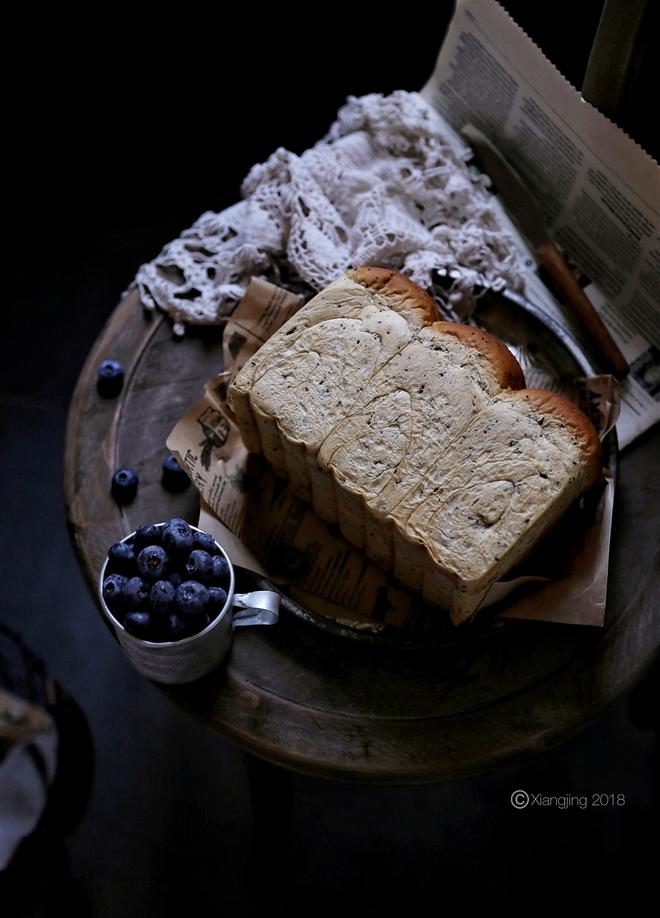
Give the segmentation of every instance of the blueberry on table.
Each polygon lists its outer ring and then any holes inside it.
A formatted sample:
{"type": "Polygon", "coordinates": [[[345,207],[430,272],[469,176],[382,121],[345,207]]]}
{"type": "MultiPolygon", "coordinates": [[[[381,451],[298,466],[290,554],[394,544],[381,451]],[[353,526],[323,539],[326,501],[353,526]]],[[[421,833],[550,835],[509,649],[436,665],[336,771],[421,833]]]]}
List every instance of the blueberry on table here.
{"type": "Polygon", "coordinates": [[[112,566],[119,571],[126,573],[134,573],[135,561],[135,553],[133,547],[125,542],[119,542],[112,545],[108,552],[108,559],[112,566]]]}
{"type": "Polygon", "coordinates": [[[193,531],[193,537],[194,549],[198,549],[206,552],[212,556],[219,554],[219,550],[212,536],[206,532],[198,531],[193,531]]]}
{"type": "Polygon", "coordinates": [[[189,555],[193,547],[193,533],[188,523],[181,519],[172,519],[163,528],[161,536],[162,543],[165,549],[175,557],[180,557],[189,555]]]}
{"type": "Polygon", "coordinates": [[[169,564],[168,556],[164,549],[158,545],[149,545],[141,550],[137,557],[137,567],[139,575],[146,580],[153,582],[164,579],[168,572],[169,564]]]}
{"type": "Polygon", "coordinates": [[[152,631],[151,624],[151,618],[149,612],[143,611],[131,611],[126,614],[123,624],[126,630],[133,635],[142,639],[150,639],[152,631]]]}
{"type": "Polygon", "coordinates": [[[139,479],[135,471],[129,468],[119,468],[112,477],[111,490],[112,495],[118,504],[126,504],[131,502],[136,496],[139,479]]]}
{"type": "Polygon", "coordinates": [[[152,587],[150,593],[150,605],[153,612],[159,615],[163,615],[168,613],[174,602],[175,594],[175,588],[172,583],[166,580],[158,580],[152,587]]]}
{"type": "Polygon", "coordinates": [[[124,588],[127,582],[127,578],[119,574],[112,574],[104,580],[102,588],[102,594],[105,601],[111,611],[119,608],[122,603],[124,588]]]}
{"type": "Polygon", "coordinates": [[[229,580],[229,566],[224,555],[218,555],[212,559],[212,582],[217,585],[228,584],[229,580]]]}
{"type": "Polygon", "coordinates": [[[103,397],[108,398],[112,398],[118,395],[123,386],[124,378],[124,369],[121,363],[115,360],[109,359],[102,362],[97,369],[97,391],[103,397]]]}
{"type": "Polygon", "coordinates": [[[203,612],[208,602],[208,590],[199,582],[192,580],[182,582],[176,589],[175,594],[175,605],[178,612],[182,615],[187,618],[193,617],[203,612]]]}
{"type": "Polygon", "coordinates": [[[129,579],[126,583],[123,590],[123,594],[126,605],[136,611],[140,611],[148,607],[151,589],[151,585],[147,583],[141,578],[136,576],[129,579]]]}
{"type": "Polygon", "coordinates": [[[203,550],[198,549],[194,549],[190,554],[185,565],[185,571],[190,580],[197,580],[203,583],[209,582],[213,575],[213,560],[209,553],[203,550]]]}
{"type": "Polygon", "coordinates": [[[161,535],[160,528],[154,524],[144,525],[137,529],[133,540],[133,544],[138,551],[146,546],[155,545],[159,545],[161,541],[161,535]]]}
{"type": "Polygon", "coordinates": [[[222,587],[210,587],[208,590],[209,597],[207,603],[206,610],[213,618],[222,610],[226,602],[227,597],[227,593],[222,587]]]}
{"type": "Polygon", "coordinates": [[[174,456],[170,455],[163,461],[161,484],[168,490],[175,493],[181,492],[187,488],[190,483],[189,477],[174,456]]]}

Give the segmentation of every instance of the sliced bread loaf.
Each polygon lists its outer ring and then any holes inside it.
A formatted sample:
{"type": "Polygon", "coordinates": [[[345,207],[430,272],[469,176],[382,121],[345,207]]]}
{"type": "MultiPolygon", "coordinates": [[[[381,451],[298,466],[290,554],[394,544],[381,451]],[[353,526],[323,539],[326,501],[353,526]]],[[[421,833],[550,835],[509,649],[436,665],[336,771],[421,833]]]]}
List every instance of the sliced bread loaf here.
{"type": "Polygon", "coordinates": [[[455,622],[471,616],[492,583],[513,567],[563,512],[600,474],[600,446],[592,425],[573,405],[551,393],[525,389],[520,367],[503,343],[479,329],[437,321],[433,302],[415,284],[387,269],[359,268],[334,282],[290,319],[245,365],[231,385],[228,399],[248,449],[263,453],[278,474],[288,477],[295,492],[310,501],[324,519],[338,523],[344,535],[408,586],[420,590],[426,600],[449,609],[455,622]]]}

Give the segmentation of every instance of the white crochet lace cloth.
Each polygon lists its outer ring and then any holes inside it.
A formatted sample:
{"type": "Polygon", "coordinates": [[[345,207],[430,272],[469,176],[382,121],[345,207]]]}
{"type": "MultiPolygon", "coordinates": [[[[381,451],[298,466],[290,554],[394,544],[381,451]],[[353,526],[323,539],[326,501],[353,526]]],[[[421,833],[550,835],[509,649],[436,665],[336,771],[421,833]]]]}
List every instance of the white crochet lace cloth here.
{"type": "Polygon", "coordinates": [[[483,182],[467,167],[468,148],[459,149],[443,119],[416,93],[398,91],[386,97],[379,94],[348,98],[324,139],[299,156],[279,147],[265,163],[253,166],[242,186],[242,201],[219,213],[205,212],[190,229],[164,247],[157,259],[140,267],[135,281],[145,308],[160,308],[170,315],[179,331],[182,323],[217,324],[227,316],[244,293],[250,276],[259,276],[299,292],[310,293],[322,289],[347,268],[366,264],[393,267],[430,291],[435,287],[436,272],[447,273],[454,279],[447,307],[471,296],[474,286],[520,288],[522,273],[510,235],[502,227],[483,182]]]}

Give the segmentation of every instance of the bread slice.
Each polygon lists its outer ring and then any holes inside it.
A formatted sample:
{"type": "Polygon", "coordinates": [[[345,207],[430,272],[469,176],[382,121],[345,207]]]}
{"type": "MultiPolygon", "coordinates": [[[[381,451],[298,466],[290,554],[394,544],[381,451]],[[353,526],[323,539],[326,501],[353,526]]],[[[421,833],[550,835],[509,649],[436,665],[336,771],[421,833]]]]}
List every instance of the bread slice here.
{"type": "Polygon", "coordinates": [[[244,366],[230,387],[229,400],[248,450],[263,453],[278,474],[288,477],[295,492],[311,502],[323,519],[338,523],[344,536],[430,602],[449,609],[456,623],[472,615],[493,582],[511,569],[564,511],[600,474],[600,445],[592,425],[572,404],[548,392],[524,389],[523,372],[506,347],[489,334],[470,327],[437,321],[432,300],[412,282],[384,268],[359,268],[334,282],[290,319],[244,366]]]}
{"type": "MultiPolygon", "coordinates": [[[[312,499],[313,461],[326,436],[351,408],[354,401],[368,386],[372,375],[411,339],[414,332],[433,322],[436,316],[435,305],[414,283],[390,271],[384,272],[377,269],[363,269],[340,278],[315,297],[284,324],[242,368],[230,387],[229,402],[248,450],[262,452],[278,474],[288,477],[292,488],[301,497],[312,499]]],[[[334,522],[331,507],[324,513],[323,500],[320,494],[320,514],[334,522]]],[[[319,477],[317,484],[322,492],[328,485],[319,477]]]]}
{"type": "Polygon", "coordinates": [[[393,545],[390,527],[382,522],[408,491],[420,472],[441,455],[472,417],[479,413],[505,386],[522,387],[524,380],[519,365],[501,342],[475,328],[438,321],[423,329],[372,377],[372,384],[356,401],[348,417],[334,427],[319,450],[318,461],[321,468],[331,470],[342,485],[343,492],[338,501],[338,520],[343,533],[355,544],[365,547],[369,556],[387,568],[393,564],[393,545]],[[361,501],[365,502],[374,514],[364,514],[361,501]]]}
{"type": "Polygon", "coordinates": [[[573,501],[599,478],[601,471],[600,443],[592,424],[572,403],[543,389],[502,392],[474,417],[444,454],[426,468],[417,483],[389,514],[396,527],[394,573],[404,584],[421,590],[428,602],[450,608],[455,622],[470,616],[491,586],[522,559],[537,540],[556,523],[573,501]]]}

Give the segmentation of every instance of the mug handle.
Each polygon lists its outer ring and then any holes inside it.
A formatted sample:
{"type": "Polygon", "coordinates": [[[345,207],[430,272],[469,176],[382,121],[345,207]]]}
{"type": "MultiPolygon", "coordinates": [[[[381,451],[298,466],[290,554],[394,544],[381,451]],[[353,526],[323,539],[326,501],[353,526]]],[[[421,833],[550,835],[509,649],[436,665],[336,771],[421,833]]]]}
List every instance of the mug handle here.
{"type": "Polygon", "coordinates": [[[274,592],[265,590],[233,595],[233,614],[232,623],[233,627],[247,627],[255,625],[273,625],[277,623],[279,616],[280,595],[274,592]]]}

